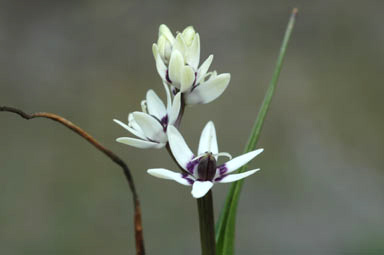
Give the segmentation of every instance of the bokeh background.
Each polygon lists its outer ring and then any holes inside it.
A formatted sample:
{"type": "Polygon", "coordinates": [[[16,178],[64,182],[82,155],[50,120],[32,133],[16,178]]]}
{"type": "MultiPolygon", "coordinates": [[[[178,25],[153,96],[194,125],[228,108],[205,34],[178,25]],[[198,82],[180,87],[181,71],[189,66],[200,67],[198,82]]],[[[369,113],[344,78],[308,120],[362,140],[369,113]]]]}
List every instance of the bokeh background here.
{"type": "MultiPolygon", "coordinates": [[[[195,201],[184,186],[147,176],[145,169],[153,167],[177,168],[164,150],[140,150],[116,143],[115,138],[129,134],[113,122],[113,118],[126,120],[128,112],[138,110],[147,90],[151,88],[164,98],[164,92],[155,68],[150,45],[157,40],[158,26],[165,22],[174,32],[192,24],[201,35],[202,60],[212,53],[215,57],[212,68],[232,75],[230,86],[222,96],[211,104],[188,108],[182,126],[182,131],[191,147],[196,149],[201,129],[208,120],[215,121],[221,150],[237,155],[241,153],[271,77],[279,48],[291,9],[298,6],[300,12],[277,89],[259,144],[266,151],[249,166],[263,169],[245,182],[239,209],[236,248],[237,254],[384,254],[384,158],[383,82],[384,32],[384,1],[267,1],[118,1],[41,1],[1,0],[0,5],[0,104],[18,107],[28,112],[47,111],[62,115],[85,129],[127,161],[132,170],[142,203],[147,254],[199,254],[198,222],[195,201]]],[[[72,254],[134,254],[131,195],[119,167],[69,130],[49,120],[39,119],[28,121],[9,113],[0,113],[0,254],[72,254]]],[[[216,215],[222,206],[229,185],[216,185],[214,189],[216,215]]]]}

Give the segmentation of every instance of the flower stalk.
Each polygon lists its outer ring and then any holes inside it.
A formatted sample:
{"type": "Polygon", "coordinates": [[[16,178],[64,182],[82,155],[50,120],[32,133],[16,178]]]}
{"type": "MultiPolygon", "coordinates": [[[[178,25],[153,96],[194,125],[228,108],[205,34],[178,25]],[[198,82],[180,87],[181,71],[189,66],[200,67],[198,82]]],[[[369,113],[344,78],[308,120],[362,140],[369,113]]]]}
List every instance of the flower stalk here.
{"type": "Polygon", "coordinates": [[[197,204],[199,217],[200,233],[202,255],[216,255],[215,233],[214,226],[215,228],[213,204],[212,193],[211,189],[204,197],[197,199],[197,204]]]}
{"type": "Polygon", "coordinates": [[[180,100],[180,107],[179,114],[176,120],[174,126],[175,124],[175,127],[179,128],[180,126],[183,115],[184,115],[185,107],[186,106],[184,96],[182,96],[180,100]]]}

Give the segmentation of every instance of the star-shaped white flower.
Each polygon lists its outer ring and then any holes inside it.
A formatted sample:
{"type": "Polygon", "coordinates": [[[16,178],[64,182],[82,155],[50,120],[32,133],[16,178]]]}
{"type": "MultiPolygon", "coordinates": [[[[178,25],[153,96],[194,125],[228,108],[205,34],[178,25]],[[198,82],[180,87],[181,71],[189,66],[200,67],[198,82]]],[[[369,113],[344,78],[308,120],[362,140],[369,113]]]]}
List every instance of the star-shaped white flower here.
{"type": "Polygon", "coordinates": [[[166,25],[161,25],[159,29],[159,37],[158,42],[154,44],[152,49],[156,62],[157,71],[164,82],[171,86],[176,93],[179,91],[182,92],[186,104],[203,104],[211,102],[221,95],[228,86],[230,79],[230,73],[217,74],[216,71],[208,72],[213,59],[213,55],[209,56],[199,68],[200,56],[200,37],[191,26],[187,27],[182,33],[178,33],[175,39],[172,33],[166,25]]]}
{"type": "Polygon", "coordinates": [[[215,183],[225,183],[237,181],[253,174],[261,169],[256,169],[236,174],[231,174],[261,153],[263,149],[255,150],[232,159],[228,153],[219,153],[215,128],[213,122],[209,121],[203,129],[200,139],[198,151],[198,155],[196,157],[189,148],[184,139],[177,129],[173,126],[169,126],[167,131],[169,143],[172,153],[179,165],[183,168],[184,172],[180,173],[161,168],[150,169],[147,171],[149,174],[159,178],[173,180],[181,184],[188,186],[192,186],[192,196],[196,198],[201,198],[210,190],[215,183]],[[216,163],[218,156],[229,156],[230,160],[221,165],[217,166],[216,163]]]}
{"type": "Polygon", "coordinates": [[[170,92],[167,86],[164,86],[166,91],[167,99],[167,108],[162,101],[153,90],[149,90],[146,95],[146,100],[142,100],[142,112],[133,112],[128,115],[128,125],[118,120],[114,119],[115,122],[139,138],[125,137],[121,137],[116,139],[117,142],[123,143],[134,147],[146,149],[147,148],[163,148],[166,144],[168,140],[166,132],[169,125],[173,125],[179,116],[181,102],[180,99],[180,93],[176,94],[172,103],[170,92]]]}

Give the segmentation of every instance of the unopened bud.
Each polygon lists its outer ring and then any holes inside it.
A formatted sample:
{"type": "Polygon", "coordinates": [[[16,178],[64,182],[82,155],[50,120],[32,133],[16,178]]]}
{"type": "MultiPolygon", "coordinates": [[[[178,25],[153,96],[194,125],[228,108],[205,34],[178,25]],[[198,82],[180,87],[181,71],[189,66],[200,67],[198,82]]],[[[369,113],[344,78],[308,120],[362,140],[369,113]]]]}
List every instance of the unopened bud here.
{"type": "Polygon", "coordinates": [[[162,24],[161,26],[160,24],[159,31],[159,37],[161,36],[165,36],[166,39],[172,44],[173,44],[175,39],[174,40],[174,36],[173,36],[171,31],[170,30],[166,25],[162,24]]]}
{"type": "Polygon", "coordinates": [[[190,46],[192,43],[196,34],[196,33],[193,27],[192,26],[188,26],[190,27],[185,28],[182,33],[183,38],[186,45],[186,46],[190,46]]]}

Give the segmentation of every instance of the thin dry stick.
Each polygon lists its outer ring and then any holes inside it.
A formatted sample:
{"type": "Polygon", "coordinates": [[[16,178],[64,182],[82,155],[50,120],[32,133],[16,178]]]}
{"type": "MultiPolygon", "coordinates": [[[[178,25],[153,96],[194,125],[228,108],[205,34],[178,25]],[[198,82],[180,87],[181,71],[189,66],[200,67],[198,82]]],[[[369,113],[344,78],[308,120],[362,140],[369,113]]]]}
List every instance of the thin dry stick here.
{"type": "Polygon", "coordinates": [[[16,108],[4,106],[0,106],[0,111],[9,112],[17,114],[23,118],[28,120],[35,118],[47,118],[58,122],[70,129],[85,139],[102,152],[114,162],[120,166],[123,170],[125,176],[128,183],[133,196],[134,208],[135,211],[134,216],[135,233],[136,247],[136,255],[143,255],[145,254],[141,213],[140,204],[132,176],[128,167],[125,162],[118,157],[118,156],[108,149],[106,148],[90,135],[82,129],[66,119],[58,115],[52,113],[40,112],[28,114],[16,108]]]}

